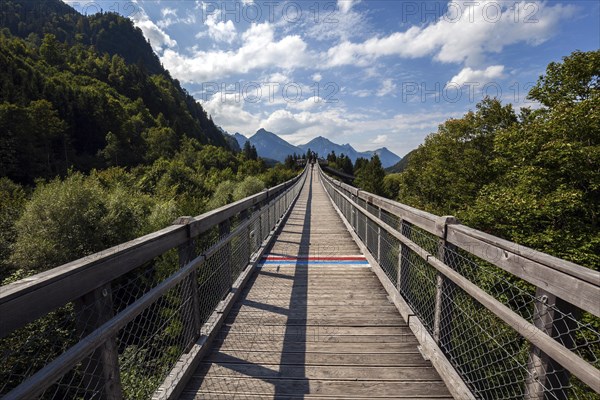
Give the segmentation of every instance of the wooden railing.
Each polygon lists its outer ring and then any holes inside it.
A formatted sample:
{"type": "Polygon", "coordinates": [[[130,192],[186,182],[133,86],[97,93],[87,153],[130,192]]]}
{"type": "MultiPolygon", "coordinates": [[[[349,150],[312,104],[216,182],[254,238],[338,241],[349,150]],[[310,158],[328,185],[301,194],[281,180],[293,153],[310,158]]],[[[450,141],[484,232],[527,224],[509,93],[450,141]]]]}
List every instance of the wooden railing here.
{"type": "Polygon", "coordinates": [[[195,217],[182,217],[169,227],[131,241],[0,288],[0,342],[3,360],[0,373],[0,393],[6,399],[30,399],[41,395],[45,398],[102,398],[111,399],[152,397],[171,398],[176,394],[178,381],[187,373],[186,368],[194,364],[202,347],[206,345],[220,321],[216,311],[227,297],[236,296],[279,223],[299,193],[307,174],[307,169],[302,174],[289,181],[234,203],[195,217]]]}
{"type": "Polygon", "coordinates": [[[587,398],[600,390],[600,335],[597,329],[600,313],[600,273],[462,225],[453,217],[440,217],[358,189],[330,178],[321,171],[324,186],[350,230],[364,250],[386,288],[405,318],[409,320],[427,352],[459,398],[516,398],[539,399],[587,398]]]}

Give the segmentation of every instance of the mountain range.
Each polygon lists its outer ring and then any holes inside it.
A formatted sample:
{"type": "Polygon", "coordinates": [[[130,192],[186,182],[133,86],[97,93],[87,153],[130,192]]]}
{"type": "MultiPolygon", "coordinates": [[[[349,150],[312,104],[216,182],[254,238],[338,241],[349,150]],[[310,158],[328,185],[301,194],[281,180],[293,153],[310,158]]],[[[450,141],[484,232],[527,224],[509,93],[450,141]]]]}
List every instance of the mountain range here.
{"type": "Polygon", "coordinates": [[[370,151],[360,152],[356,150],[349,144],[337,144],[324,137],[319,136],[304,144],[296,146],[289,143],[274,133],[265,130],[261,127],[254,135],[249,138],[239,133],[229,134],[229,136],[234,138],[242,149],[246,141],[248,141],[255,146],[260,157],[272,159],[279,161],[284,161],[287,156],[295,153],[299,155],[306,153],[309,149],[322,157],[324,157],[334,151],[336,155],[345,154],[354,162],[359,158],[364,158],[369,159],[376,154],[380,157],[383,168],[391,167],[402,159],[385,147],[370,151]]]}

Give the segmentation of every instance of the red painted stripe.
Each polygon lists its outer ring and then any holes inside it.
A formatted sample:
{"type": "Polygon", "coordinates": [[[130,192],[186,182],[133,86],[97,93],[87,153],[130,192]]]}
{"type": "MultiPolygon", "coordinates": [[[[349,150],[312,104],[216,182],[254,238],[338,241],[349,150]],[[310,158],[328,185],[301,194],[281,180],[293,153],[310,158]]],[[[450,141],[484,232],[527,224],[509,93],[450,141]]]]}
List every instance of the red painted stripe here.
{"type": "Polygon", "coordinates": [[[367,259],[364,257],[306,257],[294,257],[272,256],[267,256],[262,258],[265,260],[284,261],[302,260],[311,261],[363,261],[367,259]]]}

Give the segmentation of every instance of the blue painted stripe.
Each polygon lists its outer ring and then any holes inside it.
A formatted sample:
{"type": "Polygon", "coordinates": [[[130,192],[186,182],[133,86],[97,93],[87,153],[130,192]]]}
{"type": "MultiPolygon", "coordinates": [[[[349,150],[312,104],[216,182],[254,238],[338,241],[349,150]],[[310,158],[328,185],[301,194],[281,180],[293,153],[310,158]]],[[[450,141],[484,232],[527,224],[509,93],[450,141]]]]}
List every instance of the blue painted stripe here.
{"type": "Polygon", "coordinates": [[[259,262],[261,265],[266,264],[276,265],[289,264],[299,265],[318,264],[346,264],[351,265],[356,264],[365,265],[369,264],[367,260],[361,261],[319,261],[297,260],[289,260],[273,261],[268,260],[259,262]]]}

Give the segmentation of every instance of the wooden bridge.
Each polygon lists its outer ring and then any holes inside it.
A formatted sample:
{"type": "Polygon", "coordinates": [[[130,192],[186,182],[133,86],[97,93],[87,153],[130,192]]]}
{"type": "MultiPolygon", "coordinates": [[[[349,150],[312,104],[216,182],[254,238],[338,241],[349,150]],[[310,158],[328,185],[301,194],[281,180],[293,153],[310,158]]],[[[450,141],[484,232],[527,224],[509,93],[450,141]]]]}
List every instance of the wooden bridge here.
{"type": "Polygon", "coordinates": [[[600,392],[600,335],[597,329],[600,313],[600,273],[468,228],[451,217],[439,217],[350,187],[326,176],[316,164],[289,182],[197,217],[182,217],[166,229],[1,288],[0,297],[0,332],[2,351],[0,393],[7,399],[53,398],[144,399],[318,398],[485,399],[597,399],[600,392]]]}

